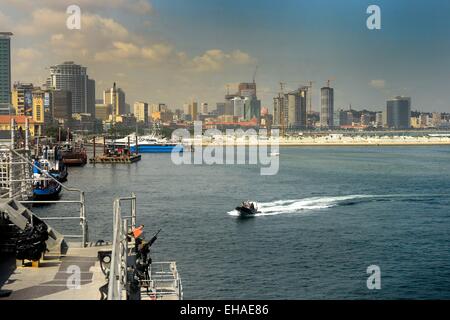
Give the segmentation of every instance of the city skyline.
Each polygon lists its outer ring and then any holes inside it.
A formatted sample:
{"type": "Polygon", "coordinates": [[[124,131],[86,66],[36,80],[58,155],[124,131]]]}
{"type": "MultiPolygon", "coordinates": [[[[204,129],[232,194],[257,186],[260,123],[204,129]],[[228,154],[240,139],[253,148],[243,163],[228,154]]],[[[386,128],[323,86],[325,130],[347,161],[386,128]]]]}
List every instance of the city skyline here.
{"type": "Polygon", "coordinates": [[[258,98],[262,101],[261,106],[269,108],[273,113],[273,98],[278,90],[279,81],[286,82],[286,92],[307,84],[309,80],[314,81],[313,110],[317,112],[320,107],[320,89],[330,77],[335,78],[331,85],[335,90],[335,109],[351,106],[375,111],[384,109],[387,100],[398,95],[413,97],[412,110],[449,112],[450,104],[447,100],[450,47],[445,40],[445,28],[449,25],[450,5],[436,1],[410,7],[406,1],[376,1],[382,11],[382,30],[370,31],[365,26],[367,1],[348,1],[342,6],[326,0],[319,3],[286,1],[282,6],[266,1],[258,1],[258,7],[251,1],[241,4],[238,17],[232,15],[233,2],[211,4],[202,0],[190,4],[179,1],[98,1],[94,4],[84,1],[78,1],[82,11],[82,30],[67,30],[66,24],[67,15],[65,11],[70,1],[37,1],[31,5],[23,1],[0,0],[0,29],[14,33],[12,40],[12,82],[31,82],[38,86],[44,83],[50,66],[70,61],[86,66],[91,77],[96,80],[97,97],[115,81],[127,94],[127,102],[132,105],[136,100],[151,103],[164,102],[174,109],[193,99],[213,105],[222,101],[229,83],[234,92],[239,82],[251,82],[257,64],[258,98]],[[277,16],[285,17],[277,26],[277,16]]]}

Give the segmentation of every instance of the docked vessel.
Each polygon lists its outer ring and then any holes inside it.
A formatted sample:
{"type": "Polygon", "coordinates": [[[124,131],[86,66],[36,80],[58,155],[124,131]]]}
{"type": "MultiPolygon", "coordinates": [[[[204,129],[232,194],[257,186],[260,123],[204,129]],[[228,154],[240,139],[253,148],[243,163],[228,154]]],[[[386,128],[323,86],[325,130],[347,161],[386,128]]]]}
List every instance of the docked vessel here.
{"type": "Polygon", "coordinates": [[[73,143],[69,142],[65,142],[65,143],[61,145],[61,149],[60,150],[63,163],[68,166],[84,166],[87,162],[87,155],[86,150],[82,144],[73,143]]]}
{"type": "Polygon", "coordinates": [[[239,213],[241,217],[252,217],[256,215],[258,213],[260,213],[260,211],[258,211],[258,206],[256,202],[248,201],[243,201],[241,205],[235,208],[239,213]]]}
{"type": "Polygon", "coordinates": [[[168,139],[153,135],[140,136],[136,138],[135,133],[126,137],[109,142],[117,146],[121,146],[126,147],[129,143],[130,151],[136,153],[164,153],[179,152],[183,152],[184,150],[183,146],[176,142],[167,140],[168,139]]]}
{"type": "Polygon", "coordinates": [[[60,184],[56,181],[48,177],[46,173],[50,174],[48,167],[46,168],[42,165],[46,165],[48,160],[45,160],[42,162],[38,160],[35,160],[33,168],[33,175],[34,179],[33,188],[33,196],[35,199],[42,200],[53,199],[58,198],[62,188],[60,184]]]}
{"type": "Polygon", "coordinates": [[[68,176],[68,172],[67,167],[62,160],[60,152],[57,146],[51,148],[47,146],[43,148],[43,153],[41,158],[39,161],[40,167],[47,171],[50,175],[59,181],[62,182],[66,181],[68,176]]]}

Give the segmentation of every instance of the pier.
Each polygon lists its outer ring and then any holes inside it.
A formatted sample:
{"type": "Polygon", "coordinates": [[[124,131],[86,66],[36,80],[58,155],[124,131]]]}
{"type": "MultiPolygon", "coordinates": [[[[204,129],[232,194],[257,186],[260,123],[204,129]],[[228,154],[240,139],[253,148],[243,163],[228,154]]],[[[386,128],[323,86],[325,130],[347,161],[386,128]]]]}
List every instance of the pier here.
{"type": "Polygon", "coordinates": [[[174,300],[183,299],[183,290],[175,262],[152,262],[148,250],[141,250],[139,244],[150,247],[156,239],[156,235],[149,241],[134,233],[138,221],[136,197],[133,193],[129,196],[115,199],[113,203],[112,241],[90,241],[84,191],[63,185],[43,169],[41,174],[55,181],[69,196],[62,200],[52,200],[38,201],[33,198],[33,185],[36,178],[32,174],[33,163],[31,153],[28,125],[26,125],[24,141],[20,141],[20,137],[16,135],[17,127],[12,119],[11,126],[11,141],[0,146],[0,300],[23,300],[32,299],[55,300],[174,300]],[[65,211],[63,215],[40,217],[32,211],[32,205],[44,205],[60,206],[65,211]],[[62,222],[60,229],[67,227],[72,231],[68,234],[63,230],[57,230],[51,225],[57,221],[62,222]],[[77,235],[75,224],[80,229],[77,235]],[[71,206],[79,207],[75,211],[71,206]]]}
{"type": "Polygon", "coordinates": [[[119,148],[113,145],[112,147],[108,147],[106,143],[106,139],[104,137],[103,148],[103,154],[99,155],[96,155],[96,142],[94,136],[93,141],[93,157],[89,159],[89,162],[93,164],[99,163],[104,164],[116,164],[114,163],[123,164],[130,164],[141,160],[141,156],[138,151],[139,151],[138,143],[138,139],[136,136],[136,152],[131,152],[130,143],[130,139],[128,138],[127,148],[119,148]]]}

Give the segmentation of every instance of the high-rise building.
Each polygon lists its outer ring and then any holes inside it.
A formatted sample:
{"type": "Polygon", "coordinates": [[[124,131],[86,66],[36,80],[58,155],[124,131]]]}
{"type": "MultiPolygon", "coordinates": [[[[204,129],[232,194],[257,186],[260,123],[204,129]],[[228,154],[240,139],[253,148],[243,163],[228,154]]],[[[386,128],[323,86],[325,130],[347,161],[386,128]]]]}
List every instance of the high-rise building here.
{"type": "Polygon", "coordinates": [[[10,32],[0,32],[0,114],[6,115],[10,113],[11,107],[11,50],[10,40],[12,33],[10,32]]]}
{"type": "Polygon", "coordinates": [[[87,108],[85,113],[86,113],[90,114],[92,119],[95,119],[95,114],[96,110],[95,106],[96,102],[95,103],[96,97],[95,84],[95,80],[91,79],[87,79],[87,108]]]}
{"type": "Polygon", "coordinates": [[[36,88],[32,93],[32,116],[35,123],[42,124],[41,129],[45,123],[46,124],[51,123],[51,107],[50,103],[52,96],[51,91],[43,90],[36,88]]]}
{"type": "Polygon", "coordinates": [[[144,124],[148,124],[149,122],[148,112],[149,110],[148,104],[145,102],[135,102],[133,106],[133,113],[135,117],[138,122],[143,122],[144,124]]]}
{"type": "Polygon", "coordinates": [[[321,88],[321,106],[320,123],[321,127],[328,128],[329,128],[333,127],[334,121],[333,122],[334,110],[334,89],[328,86],[326,87],[321,88]]]}
{"type": "Polygon", "coordinates": [[[208,103],[205,102],[201,104],[201,112],[203,115],[207,115],[208,113],[208,103]]]}
{"type": "Polygon", "coordinates": [[[107,89],[103,93],[103,103],[107,105],[111,105],[113,109],[112,109],[115,116],[117,116],[122,115],[127,113],[125,99],[125,95],[124,91],[120,88],[117,88],[116,83],[114,83],[112,88],[107,89]]]}
{"type": "Polygon", "coordinates": [[[195,121],[197,120],[198,114],[198,103],[196,102],[192,102],[190,109],[190,115],[192,116],[192,120],[195,121]]]}
{"type": "Polygon", "coordinates": [[[47,81],[47,86],[49,89],[70,91],[72,98],[72,113],[77,113],[92,114],[95,110],[95,82],[89,79],[87,72],[87,68],[76,64],[71,61],[69,61],[62,64],[50,67],[50,75],[47,81]]]}
{"type": "Polygon", "coordinates": [[[301,129],[306,127],[307,119],[307,111],[308,91],[308,87],[300,87],[299,89],[290,92],[286,94],[281,94],[274,98],[274,112],[273,125],[277,127],[282,127],[292,129],[301,129]]]}
{"type": "Polygon", "coordinates": [[[224,115],[225,113],[225,103],[223,102],[217,102],[216,105],[216,112],[218,116],[224,115]]]}
{"type": "Polygon", "coordinates": [[[233,106],[233,115],[238,118],[238,120],[244,119],[245,115],[244,110],[245,103],[245,99],[240,97],[234,97],[234,98],[230,100],[230,101],[233,106]]]}
{"type": "Polygon", "coordinates": [[[256,83],[252,82],[254,83],[240,83],[238,86],[238,95],[244,97],[249,97],[253,96],[256,97],[256,83]]]}
{"type": "Polygon", "coordinates": [[[288,128],[295,129],[301,129],[306,127],[307,119],[307,105],[308,87],[300,87],[300,88],[285,95],[284,103],[287,104],[285,108],[287,112],[287,122],[286,124],[288,128]]]}
{"type": "Polygon", "coordinates": [[[362,113],[360,119],[360,123],[362,126],[366,126],[370,125],[370,114],[366,113],[362,113]]]}
{"type": "Polygon", "coordinates": [[[69,125],[72,117],[72,100],[73,102],[72,96],[72,92],[67,90],[53,90],[52,93],[51,104],[52,118],[65,126],[69,125]]]}
{"type": "Polygon", "coordinates": [[[189,120],[194,121],[196,121],[198,117],[198,103],[194,101],[190,102],[192,103],[186,104],[184,106],[184,111],[185,115],[187,115],[189,120]]]}
{"type": "Polygon", "coordinates": [[[394,98],[387,101],[386,112],[386,123],[388,128],[399,129],[409,129],[411,125],[410,126],[411,110],[411,97],[404,97],[398,96],[394,98]]]}
{"type": "Polygon", "coordinates": [[[376,112],[376,117],[375,124],[376,122],[376,127],[382,127],[383,125],[383,114],[382,112],[378,112],[377,114],[376,112]]]}
{"type": "Polygon", "coordinates": [[[274,97],[274,108],[273,123],[274,127],[277,127],[284,126],[286,122],[285,101],[285,95],[280,94],[276,97],[274,97]]]}
{"type": "Polygon", "coordinates": [[[112,115],[112,106],[101,103],[97,103],[96,106],[96,110],[95,115],[96,119],[103,121],[107,121],[112,115]]]}
{"type": "Polygon", "coordinates": [[[20,115],[31,116],[33,115],[33,92],[35,88],[33,84],[29,83],[22,83],[18,82],[13,84],[12,99],[12,105],[14,109],[16,115],[20,115]]]}
{"type": "Polygon", "coordinates": [[[256,96],[249,96],[244,98],[245,103],[244,106],[244,120],[249,121],[256,118],[259,123],[260,117],[261,109],[261,101],[256,98],[256,96]]]}
{"type": "Polygon", "coordinates": [[[95,117],[97,120],[106,121],[112,116],[112,107],[110,104],[98,103],[96,104],[95,105],[95,117]]]}

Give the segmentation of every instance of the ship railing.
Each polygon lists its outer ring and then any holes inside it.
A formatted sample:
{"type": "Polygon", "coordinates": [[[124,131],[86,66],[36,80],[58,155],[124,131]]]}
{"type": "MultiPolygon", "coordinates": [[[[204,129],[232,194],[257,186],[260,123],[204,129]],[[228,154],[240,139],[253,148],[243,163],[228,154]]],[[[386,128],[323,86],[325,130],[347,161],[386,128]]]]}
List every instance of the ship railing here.
{"type": "Polygon", "coordinates": [[[126,294],[123,293],[127,288],[127,282],[129,266],[127,265],[131,264],[132,255],[129,249],[129,233],[136,225],[136,197],[133,192],[130,197],[124,197],[115,199],[113,205],[113,210],[114,214],[113,219],[113,235],[111,259],[109,272],[108,291],[108,300],[121,300],[126,299],[126,294]],[[129,215],[122,215],[122,202],[130,202],[131,206],[129,215]]]}
{"type": "Polygon", "coordinates": [[[0,198],[14,198],[23,204],[78,204],[80,208],[78,216],[72,216],[38,217],[42,220],[62,221],[79,220],[81,230],[81,234],[62,234],[66,238],[75,238],[80,239],[81,246],[86,247],[88,240],[88,224],[86,216],[85,195],[82,190],[65,186],[47,172],[36,166],[31,159],[31,151],[27,149],[14,149],[4,144],[0,148],[0,187],[4,193],[0,195],[0,198]],[[42,180],[52,180],[59,185],[64,190],[71,193],[77,193],[79,196],[79,200],[47,200],[43,201],[32,200],[33,190],[33,183],[35,180],[32,175],[32,168],[38,169],[40,173],[47,177],[42,180]]]}
{"type": "Polygon", "coordinates": [[[183,300],[183,291],[180,277],[176,266],[176,262],[172,261],[169,262],[165,261],[162,262],[152,262],[149,269],[149,280],[144,280],[142,286],[146,290],[143,292],[148,292],[150,298],[157,299],[183,300]]]}

